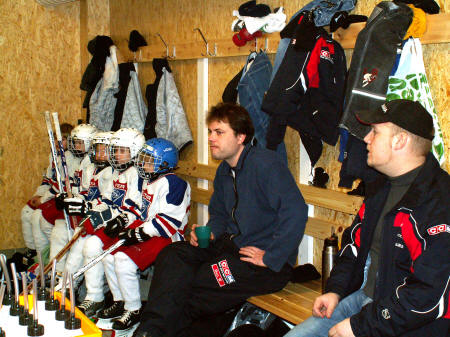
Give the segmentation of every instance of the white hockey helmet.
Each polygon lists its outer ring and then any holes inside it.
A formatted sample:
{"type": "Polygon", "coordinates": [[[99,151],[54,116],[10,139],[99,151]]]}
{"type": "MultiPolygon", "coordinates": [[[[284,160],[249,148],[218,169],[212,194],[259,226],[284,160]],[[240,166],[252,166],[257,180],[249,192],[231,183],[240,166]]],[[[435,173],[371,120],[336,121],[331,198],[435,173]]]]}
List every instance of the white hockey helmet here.
{"type": "Polygon", "coordinates": [[[95,133],[99,131],[97,129],[95,126],[88,124],[79,124],[72,130],[68,140],[69,140],[68,145],[69,143],[69,150],[77,157],[82,157],[89,151],[92,139],[95,133]],[[84,144],[84,150],[80,149],[76,144],[84,144]]]}
{"type": "Polygon", "coordinates": [[[110,143],[108,147],[109,155],[109,162],[113,168],[120,171],[124,170],[133,165],[133,161],[136,156],[138,152],[145,143],[145,138],[143,134],[136,129],[132,128],[122,128],[115,132],[111,138],[110,143]]]}
{"type": "Polygon", "coordinates": [[[99,146],[100,144],[105,145],[104,148],[105,153],[107,158],[108,158],[108,153],[107,146],[109,146],[110,142],[111,139],[114,133],[115,132],[109,131],[105,132],[101,131],[103,132],[97,132],[92,139],[92,144],[89,153],[91,162],[95,164],[96,167],[101,168],[105,167],[109,165],[109,161],[106,159],[105,160],[101,160],[97,159],[97,155],[100,150],[99,146]]]}

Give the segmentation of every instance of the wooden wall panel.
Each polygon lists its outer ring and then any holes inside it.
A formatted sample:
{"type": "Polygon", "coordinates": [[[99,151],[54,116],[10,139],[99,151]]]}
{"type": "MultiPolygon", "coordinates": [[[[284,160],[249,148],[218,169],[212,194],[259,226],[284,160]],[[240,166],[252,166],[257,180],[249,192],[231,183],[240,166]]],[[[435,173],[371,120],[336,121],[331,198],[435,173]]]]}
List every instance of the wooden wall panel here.
{"type": "Polygon", "coordinates": [[[48,164],[49,144],[43,114],[44,110],[56,111],[60,112],[60,121],[75,123],[79,116],[80,89],[78,89],[80,80],[79,3],[74,2],[51,8],[46,8],[31,0],[2,0],[0,4],[0,25],[2,29],[0,35],[0,100],[1,104],[0,117],[0,249],[23,247],[20,213],[21,209],[32,195],[41,181],[41,174],[48,164]]]}
{"type": "MultiPolygon", "coordinates": [[[[197,27],[201,28],[206,39],[231,39],[233,33],[230,28],[233,18],[232,13],[243,1],[232,0],[228,1],[212,0],[208,1],[196,0],[187,1],[163,0],[146,1],[142,0],[129,1],[123,0],[110,0],[111,16],[111,37],[122,48],[126,48],[129,32],[136,28],[147,40],[149,44],[162,43],[156,35],[159,32],[170,46],[191,41],[201,41],[200,35],[192,30],[197,27]]],[[[424,50],[427,72],[444,133],[446,144],[450,144],[449,123],[447,111],[450,81],[446,72],[439,71],[444,64],[448,66],[449,44],[424,46],[424,50]]],[[[170,61],[190,125],[196,139],[197,112],[196,107],[196,61],[170,61]]],[[[245,57],[231,57],[227,58],[210,58],[209,63],[209,107],[220,101],[223,90],[228,82],[241,69],[245,62],[245,57]]],[[[338,188],[340,164],[337,160],[339,153],[339,143],[334,147],[325,144],[323,153],[317,165],[324,167],[330,176],[328,188],[343,190],[338,188]]],[[[285,138],[288,154],[290,171],[298,177],[299,157],[299,135],[293,130],[288,128],[285,138]]],[[[315,215],[346,227],[351,223],[353,216],[316,207],[315,215]]],[[[272,0],[263,2],[273,7],[284,6],[288,18],[310,1],[280,1],[272,0]]],[[[141,64],[140,78],[143,89],[155,79],[149,64],[141,64]]],[[[378,1],[377,0],[359,1],[354,13],[369,15],[378,1]]],[[[184,155],[184,160],[197,160],[197,146],[193,145],[184,155]]],[[[320,252],[324,242],[316,240],[314,251],[320,252]]],[[[353,50],[346,50],[347,62],[349,66],[353,50]]],[[[321,265],[319,254],[314,263],[319,270],[321,265]]],[[[449,5],[441,3],[442,11],[449,12],[449,5]]],[[[274,55],[269,56],[273,63],[274,55]]],[[[448,160],[445,168],[449,169],[448,160]]],[[[447,150],[447,159],[450,158],[447,150]]],[[[214,46],[210,46],[211,52],[214,46]]],[[[172,53],[172,47],[168,52],[172,53]]],[[[165,55],[154,55],[160,57],[165,55]]],[[[354,187],[358,186],[356,181],[354,187]]]]}

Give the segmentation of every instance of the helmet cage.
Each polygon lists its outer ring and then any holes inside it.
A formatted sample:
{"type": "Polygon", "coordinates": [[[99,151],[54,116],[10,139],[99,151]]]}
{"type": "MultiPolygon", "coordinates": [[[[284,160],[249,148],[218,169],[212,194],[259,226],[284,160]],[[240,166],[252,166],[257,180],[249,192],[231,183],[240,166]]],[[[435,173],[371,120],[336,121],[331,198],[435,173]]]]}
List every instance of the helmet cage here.
{"type": "Polygon", "coordinates": [[[108,160],[111,166],[115,169],[119,171],[123,171],[133,165],[133,159],[131,155],[131,151],[130,147],[110,144],[108,147],[108,160]],[[125,159],[121,157],[125,155],[128,154],[130,159],[125,159]]]}
{"type": "Polygon", "coordinates": [[[88,151],[89,149],[86,144],[85,140],[76,136],[70,136],[68,139],[68,147],[72,154],[77,157],[80,158],[84,156],[88,151]],[[81,150],[77,148],[77,144],[79,144],[81,143],[85,150],[81,150]]]}
{"type": "Polygon", "coordinates": [[[150,152],[150,154],[145,148],[138,152],[135,165],[141,178],[146,179],[153,180],[163,173],[169,172],[172,170],[168,167],[168,163],[164,161],[162,157],[150,152]],[[152,169],[151,173],[146,169],[149,164],[152,169]]]}
{"type": "Polygon", "coordinates": [[[108,145],[107,143],[99,142],[93,142],[93,143],[89,152],[90,159],[93,164],[98,168],[103,168],[109,166],[109,156],[108,145]],[[99,155],[102,154],[106,156],[106,159],[102,160],[103,159],[97,159],[97,155],[99,155]],[[100,145],[104,145],[104,149],[102,150],[97,147],[100,145]]]}

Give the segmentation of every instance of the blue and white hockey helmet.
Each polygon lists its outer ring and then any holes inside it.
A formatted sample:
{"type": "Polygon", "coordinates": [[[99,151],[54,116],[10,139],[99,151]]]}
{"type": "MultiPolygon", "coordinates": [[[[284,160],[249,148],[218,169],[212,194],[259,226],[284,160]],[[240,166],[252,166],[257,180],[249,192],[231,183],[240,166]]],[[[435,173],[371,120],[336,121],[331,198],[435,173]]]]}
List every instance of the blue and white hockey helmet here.
{"type": "Polygon", "coordinates": [[[145,179],[153,179],[161,174],[173,171],[176,167],[178,163],[178,151],[175,145],[171,141],[161,138],[154,138],[147,141],[141,149],[138,154],[135,164],[141,177],[145,179]]]}

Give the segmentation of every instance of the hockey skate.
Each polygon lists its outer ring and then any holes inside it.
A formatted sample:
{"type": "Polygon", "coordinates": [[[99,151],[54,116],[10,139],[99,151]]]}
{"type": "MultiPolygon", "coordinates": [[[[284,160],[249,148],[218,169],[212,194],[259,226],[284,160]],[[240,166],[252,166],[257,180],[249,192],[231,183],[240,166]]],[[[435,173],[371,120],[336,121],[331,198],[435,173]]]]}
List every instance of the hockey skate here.
{"type": "Polygon", "coordinates": [[[96,324],[100,329],[105,330],[111,330],[114,322],[113,321],[114,319],[119,318],[123,315],[124,311],[124,302],[122,301],[115,301],[111,306],[100,311],[97,316],[98,320],[96,324]]]}

